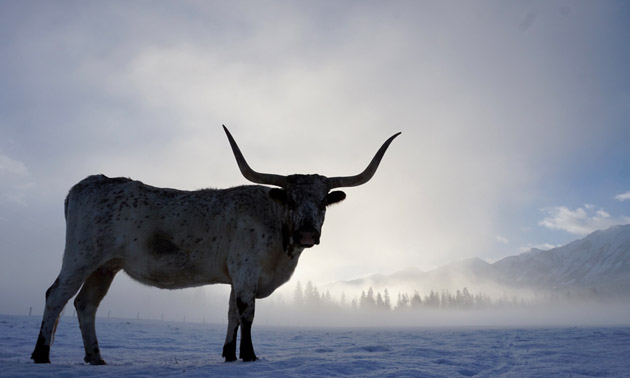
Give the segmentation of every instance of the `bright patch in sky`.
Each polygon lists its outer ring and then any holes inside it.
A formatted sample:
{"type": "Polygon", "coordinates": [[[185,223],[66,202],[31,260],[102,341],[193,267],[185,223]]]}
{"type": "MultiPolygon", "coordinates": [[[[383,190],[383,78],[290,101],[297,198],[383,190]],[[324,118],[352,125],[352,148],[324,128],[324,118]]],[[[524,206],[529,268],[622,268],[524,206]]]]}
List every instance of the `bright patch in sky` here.
{"type": "MultiPolygon", "coordinates": [[[[603,1],[477,2],[359,2],[343,1],[293,2],[158,2],[149,4],[121,1],[67,3],[0,1],[0,260],[0,312],[23,312],[33,304],[42,305],[43,293],[59,273],[64,245],[63,201],[71,186],[91,174],[132,177],[150,185],[188,190],[248,184],[238,170],[220,125],[227,124],[253,169],[279,174],[308,173],[338,176],[359,174],[385,139],[400,131],[370,183],[346,190],[347,199],[327,212],[320,245],[304,253],[293,279],[323,283],[418,267],[437,266],[472,257],[495,261],[532,245],[561,245],[598,228],[630,222],[630,105],[630,25],[630,6],[624,2],[603,1]],[[22,296],[14,294],[15,281],[21,281],[22,296]]],[[[127,288],[136,283],[118,279],[113,283],[127,288]]]]}

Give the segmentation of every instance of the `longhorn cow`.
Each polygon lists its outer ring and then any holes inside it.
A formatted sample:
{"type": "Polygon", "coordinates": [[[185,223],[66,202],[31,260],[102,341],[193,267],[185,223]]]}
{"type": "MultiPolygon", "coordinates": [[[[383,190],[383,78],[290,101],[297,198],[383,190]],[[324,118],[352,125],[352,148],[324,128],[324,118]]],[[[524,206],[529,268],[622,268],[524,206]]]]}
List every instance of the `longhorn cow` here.
{"type": "Polygon", "coordinates": [[[85,362],[93,365],[106,364],[101,356],[95,331],[95,314],[118,271],[123,270],[132,278],[144,284],[167,289],[176,289],[217,283],[231,285],[227,333],[222,354],[226,361],[236,361],[236,342],[239,325],[241,329],[240,358],[245,361],[257,360],[252,344],[251,333],[256,298],[265,298],[290,278],[304,249],[319,244],[326,206],[342,201],[347,196],[341,191],[330,191],[335,188],[358,186],[371,179],[389,145],[398,133],[389,138],[378,151],[366,169],[356,176],[328,178],[317,174],[284,176],[256,172],[249,166],[228,129],[223,126],[240,170],[244,177],[254,183],[273,186],[252,185],[221,189],[208,189],[189,191],[153,187],[127,178],[111,178],[101,175],[87,177],[71,189],[65,201],[66,243],[60,274],[46,293],[46,305],[39,335],[31,358],[37,363],[50,363],[49,354],[60,313],[68,300],[80,290],[74,302],[85,349],[85,362]]]}

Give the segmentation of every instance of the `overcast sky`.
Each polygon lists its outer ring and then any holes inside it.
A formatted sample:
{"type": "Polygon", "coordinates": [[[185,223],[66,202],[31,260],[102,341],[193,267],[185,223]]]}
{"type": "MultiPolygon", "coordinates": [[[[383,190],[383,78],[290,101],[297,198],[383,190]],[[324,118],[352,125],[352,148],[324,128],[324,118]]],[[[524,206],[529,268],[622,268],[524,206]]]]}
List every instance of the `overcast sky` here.
{"type": "MultiPolygon", "coordinates": [[[[43,309],[43,294],[60,270],[64,239],[63,200],[71,186],[91,173],[131,177],[152,185],[186,189],[245,185],[220,124],[227,124],[254,170],[283,174],[316,173],[330,176],[356,174],[364,168],[385,139],[399,131],[373,180],[361,187],[345,189],[348,199],[328,211],[320,245],[304,253],[293,280],[323,283],[414,267],[428,269],[473,256],[492,261],[533,247],[550,248],[577,239],[597,229],[630,221],[630,7],[626,2],[606,1],[253,1],[249,2],[199,1],[1,1],[0,16],[0,313],[24,312],[22,297],[43,309]]],[[[141,286],[119,276],[113,287],[120,293],[131,292],[141,286]]]]}

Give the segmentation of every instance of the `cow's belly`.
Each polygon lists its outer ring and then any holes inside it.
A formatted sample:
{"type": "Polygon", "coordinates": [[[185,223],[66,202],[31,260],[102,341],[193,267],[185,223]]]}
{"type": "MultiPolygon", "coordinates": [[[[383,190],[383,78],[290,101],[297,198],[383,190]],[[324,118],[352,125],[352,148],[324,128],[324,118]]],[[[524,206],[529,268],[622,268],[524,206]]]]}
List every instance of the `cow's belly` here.
{"type": "Polygon", "coordinates": [[[144,284],[165,289],[178,289],[219,283],[226,284],[230,284],[230,279],[224,264],[217,264],[213,266],[200,263],[194,259],[189,258],[171,259],[158,259],[151,257],[141,263],[129,263],[124,264],[123,269],[130,277],[144,284]]]}

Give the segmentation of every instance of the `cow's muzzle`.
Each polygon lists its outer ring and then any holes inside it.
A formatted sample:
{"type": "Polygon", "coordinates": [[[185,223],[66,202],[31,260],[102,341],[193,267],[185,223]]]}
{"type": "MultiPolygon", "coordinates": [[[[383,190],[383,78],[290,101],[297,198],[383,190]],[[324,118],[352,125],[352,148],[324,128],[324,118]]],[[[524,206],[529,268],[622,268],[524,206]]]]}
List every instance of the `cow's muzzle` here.
{"type": "Polygon", "coordinates": [[[319,244],[320,240],[320,233],[315,228],[311,227],[304,227],[294,232],[293,240],[302,247],[309,248],[317,244],[319,244]]]}

